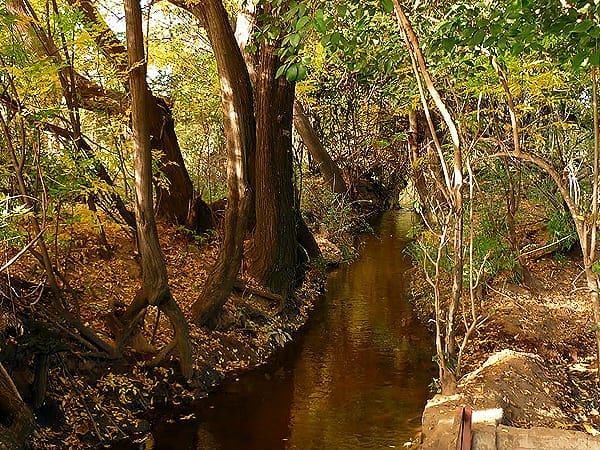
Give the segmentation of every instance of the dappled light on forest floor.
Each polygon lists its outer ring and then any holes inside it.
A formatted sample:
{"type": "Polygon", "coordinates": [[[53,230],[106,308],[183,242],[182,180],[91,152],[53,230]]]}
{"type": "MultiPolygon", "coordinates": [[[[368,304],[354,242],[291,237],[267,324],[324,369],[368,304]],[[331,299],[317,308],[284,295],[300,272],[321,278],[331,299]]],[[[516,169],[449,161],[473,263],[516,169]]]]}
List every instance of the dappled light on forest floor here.
{"type": "MultiPolygon", "coordinates": [[[[155,353],[171,341],[173,333],[168,320],[154,308],[148,308],[139,337],[124,349],[127,359],[115,361],[89,355],[89,349],[80,346],[66,335],[55,338],[72,347],[74,357],[60,349],[54,341],[49,343],[57,353],[50,357],[49,387],[45,404],[39,412],[41,425],[34,433],[33,448],[88,448],[96,442],[107,442],[145,434],[150,424],[140,415],[146,410],[167,405],[184,405],[202,397],[228,374],[240,371],[264,361],[268,355],[288,341],[294,331],[303,324],[314,299],[320,294],[317,271],[308,274],[306,286],[300,294],[297,315],[291,319],[277,316],[277,302],[237,289],[225,308],[219,328],[213,331],[190,325],[190,336],[192,340],[195,376],[188,382],[182,379],[171,355],[155,368],[149,364],[155,353]]],[[[57,257],[58,266],[69,282],[65,300],[80,316],[83,322],[96,330],[107,339],[113,339],[108,319],[113,309],[119,311],[132,301],[139,286],[140,276],[135,242],[131,233],[119,226],[108,222],[104,226],[111,254],[101,245],[92,221],[83,220],[87,210],[82,209],[56,238],[57,245],[68,250],[57,257]]],[[[159,222],[159,234],[174,297],[188,318],[191,305],[198,297],[217,252],[217,242],[214,235],[191,236],[186,230],[169,227],[159,222]]],[[[36,289],[31,296],[26,289],[20,292],[17,308],[36,312],[30,317],[51,317],[52,311],[45,296],[36,299],[36,289]]],[[[11,276],[25,280],[44,280],[31,255],[25,254],[11,269],[11,276]]],[[[28,371],[29,362],[17,361],[25,381],[34,375],[28,371]]]]}

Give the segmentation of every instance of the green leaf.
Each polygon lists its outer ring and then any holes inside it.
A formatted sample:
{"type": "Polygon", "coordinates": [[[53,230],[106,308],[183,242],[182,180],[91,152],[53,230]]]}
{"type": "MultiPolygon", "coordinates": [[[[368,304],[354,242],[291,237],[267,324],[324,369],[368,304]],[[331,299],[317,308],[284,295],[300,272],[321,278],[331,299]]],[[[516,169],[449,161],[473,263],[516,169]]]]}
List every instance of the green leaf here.
{"type": "Polygon", "coordinates": [[[286,70],[286,66],[285,65],[281,65],[276,72],[275,77],[275,78],[279,78],[286,70]]]}
{"type": "Polygon", "coordinates": [[[383,8],[386,13],[391,13],[394,9],[393,3],[392,0],[382,0],[382,4],[383,8]]]}
{"type": "Polygon", "coordinates": [[[335,32],[331,35],[330,39],[331,43],[335,46],[338,47],[340,43],[341,39],[341,35],[339,32],[335,32]]]}
{"type": "Polygon", "coordinates": [[[573,58],[572,62],[572,66],[573,70],[578,70],[583,64],[584,66],[584,62],[588,57],[588,52],[586,51],[581,51],[573,58]]]}
{"type": "Polygon", "coordinates": [[[577,24],[572,30],[573,33],[587,33],[587,31],[593,27],[593,22],[589,19],[587,19],[577,24]]]}
{"type": "Polygon", "coordinates": [[[486,34],[485,30],[481,29],[480,29],[476,31],[471,40],[471,44],[476,46],[481,44],[484,40],[486,34]]]}
{"type": "Polygon", "coordinates": [[[454,38],[446,38],[441,41],[441,48],[447,51],[449,51],[453,49],[455,47],[456,43],[456,39],[454,38]]]}
{"type": "Polygon", "coordinates": [[[591,54],[589,58],[589,61],[590,65],[595,66],[600,66],[600,50],[597,50],[597,51],[591,54]]]}
{"type": "Polygon", "coordinates": [[[299,70],[298,63],[294,63],[287,69],[286,74],[286,80],[289,82],[295,82],[297,79],[299,74],[299,70]]]}
{"type": "Polygon", "coordinates": [[[298,71],[296,81],[297,82],[301,81],[305,79],[307,74],[307,68],[304,64],[300,63],[298,63],[298,71]]]}
{"type": "Polygon", "coordinates": [[[385,61],[384,66],[385,71],[387,74],[391,73],[393,65],[393,60],[389,59],[385,61]]]}
{"type": "Polygon", "coordinates": [[[300,5],[299,3],[298,14],[301,18],[302,17],[306,15],[306,10],[307,8],[305,4],[303,3],[301,3],[300,5]]]}
{"type": "Polygon", "coordinates": [[[309,16],[304,16],[300,18],[296,24],[295,29],[296,31],[300,31],[304,29],[306,26],[311,20],[309,16]]]}
{"type": "Polygon", "coordinates": [[[323,10],[319,9],[318,9],[315,14],[314,23],[315,28],[318,32],[323,33],[326,31],[327,26],[324,17],[323,10]]]}
{"type": "Polygon", "coordinates": [[[289,41],[292,47],[298,47],[300,43],[302,37],[300,33],[294,33],[289,36],[289,41]]]}
{"type": "Polygon", "coordinates": [[[524,45],[523,44],[519,42],[515,42],[512,46],[510,50],[511,54],[514,56],[516,56],[520,54],[524,49],[524,45]]]}
{"type": "Polygon", "coordinates": [[[473,35],[475,30],[473,27],[469,26],[465,26],[462,31],[461,36],[465,39],[470,39],[473,35]]]}
{"type": "Polygon", "coordinates": [[[476,27],[480,29],[487,29],[490,24],[489,20],[485,18],[479,18],[476,23],[476,27]]]}

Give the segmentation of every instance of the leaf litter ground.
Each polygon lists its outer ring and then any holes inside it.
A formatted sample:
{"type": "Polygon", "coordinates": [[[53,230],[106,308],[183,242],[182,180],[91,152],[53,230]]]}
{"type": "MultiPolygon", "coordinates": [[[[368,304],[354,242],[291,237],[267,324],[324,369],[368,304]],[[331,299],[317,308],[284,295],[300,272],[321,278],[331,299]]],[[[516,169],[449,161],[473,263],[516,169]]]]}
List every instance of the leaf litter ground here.
{"type": "MultiPolygon", "coordinates": [[[[40,425],[31,440],[31,448],[89,448],[135,436],[143,436],[150,429],[143,413],[154,408],[187,404],[204,396],[225,377],[262,363],[304,324],[315,299],[320,295],[322,272],[315,270],[309,272],[301,292],[297,293],[297,307],[292,315],[277,315],[280,304],[243,289],[237,289],[228,302],[218,329],[213,331],[192,326],[190,330],[193,346],[194,376],[189,382],[179,377],[176,359],[172,356],[155,368],[147,365],[155,352],[172,341],[173,335],[169,322],[152,307],[146,313],[143,336],[126,349],[125,361],[108,361],[92,354],[58,321],[45,295],[36,295],[42,291],[29,284],[18,292],[4,282],[3,308],[25,325],[31,320],[49,324],[55,338],[49,345],[62,341],[67,347],[51,349],[48,390],[46,401],[38,413],[40,425]]],[[[83,322],[95,330],[106,340],[114,339],[107,324],[107,313],[131,303],[139,286],[140,272],[132,233],[116,225],[107,223],[103,226],[111,248],[110,257],[100,242],[98,231],[88,220],[65,227],[54,243],[61,251],[55,261],[64,276],[68,308],[77,313],[83,322]]],[[[159,233],[174,297],[188,319],[192,304],[198,297],[219,248],[212,235],[200,240],[191,238],[187,232],[159,224],[159,233]]],[[[31,255],[26,255],[11,267],[11,277],[43,283],[45,278],[31,255]]],[[[33,354],[3,362],[26,389],[33,378],[33,354]]],[[[5,247],[4,251],[7,261],[16,250],[5,247]]],[[[19,336],[8,338],[8,347],[19,340],[19,336]]]]}
{"type": "MultiPolygon", "coordinates": [[[[277,316],[277,303],[239,290],[228,303],[220,330],[210,331],[191,326],[191,334],[194,345],[195,376],[189,383],[180,378],[174,359],[159,367],[146,366],[151,354],[171,341],[172,333],[169,323],[151,307],[144,320],[146,340],[137,344],[138,350],[128,349],[127,363],[116,363],[96,358],[58,326],[57,330],[70,351],[57,351],[51,358],[47,403],[39,412],[41,426],[32,439],[32,448],[88,448],[135,435],[144,436],[150,426],[143,416],[148,409],[185,404],[203,396],[225,377],[262,363],[304,323],[314,300],[319,296],[319,273],[310,272],[300,299],[298,313],[294,318],[277,316]]],[[[515,360],[509,369],[479,371],[463,389],[475,404],[500,401],[507,407],[511,424],[518,426],[549,426],[584,430],[594,434],[600,427],[600,396],[596,376],[591,311],[579,260],[543,258],[530,264],[534,282],[531,289],[498,278],[489,288],[483,306],[490,318],[476,334],[466,353],[466,371],[475,371],[495,352],[507,349],[538,355],[535,365],[515,360]]],[[[140,274],[132,235],[116,225],[106,224],[105,229],[113,253],[109,258],[99,241],[97,228],[83,221],[66,227],[54,243],[66,257],[54,259],[68,282],[68,303],[71,310],[77,311],[84,322],[108,339],[113,338],[104,317],[116,306],[129,304],[139,287],[140,274]]],[[[208,238],[203,242],[193,239],[183,230],[159,225],[161,242],[168,268],[173,295],[187,316],[201,289],[219,248],[208,238]]],[[[55,316],[40,290],[22,289],[21,297],[13,296],[15,311],[20,318],[51,322],[55,316]]],[[[11,269],[11,274],[21,279],[43,282],[43,275],[33,257],[25,256],[11,269]]],[[[23,357],[12,370],[24,372],[19,377],[31,382],[33,362],[23,357]]],[[[320,246],[328,253],[339,253],[331,243],[318,238],[320,246]]],[[[6,248],[5,253],[7,261],[14,250],[6,248]]]]}
{"type": "Polygon", "coordinates": [[[505,420],[511,425],[520,427],[545,426],[586,431],[595,435],[600,428],[600,391],[598,387],[594,334],[590,300],[582,273],[581,261],[576,257],[555,259],[548,257],[529,263],[533,279],[529,289],[498,278],[488,289],[483,306],[490,318],[478,331],[466,353],[466,371],[475,371],[492,355],[503,350],[529,353],[523,357],[507,358],[503,365],[491,365],[462,383],[463,392],[475,405],[487,402],[503,405],[505,412],[505,420]]]}

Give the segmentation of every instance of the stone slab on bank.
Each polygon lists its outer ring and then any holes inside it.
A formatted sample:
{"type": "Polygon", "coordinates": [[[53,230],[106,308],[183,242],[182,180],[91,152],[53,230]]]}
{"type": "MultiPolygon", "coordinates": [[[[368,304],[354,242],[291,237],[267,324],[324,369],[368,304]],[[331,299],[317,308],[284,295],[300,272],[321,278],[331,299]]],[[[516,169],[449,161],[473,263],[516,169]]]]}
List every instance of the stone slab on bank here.
{"type": "Polygon", "coordinates": [[[600,450],[600,437],[590,435],[584,432],[545,428],[556,422],[566,422],[564,414],[558,407],[557,400],[546,383],[547,378],[543,361],[536,355],[505,350],[491,356],[482,367],[462,379],[458,386],[459,394],[448,396],[437,395],[427,403],[422,420],[422,448],[426,450],[461,449],[461,438],[465,415],[461,413],[464,407],[472,408],[470,441],[470,448],[477,450],[488,450],[563,449],[600,450]],[[506,425],[515,422],[520,423],[527,418],[532,419],[533,427],[528,429],[511,427],[506,425]]]}
{"type": "MultiPolygon", "coordinates": [[[[532,450],[536,449],[547,450],[600,450],[600,437],[587,434],[583,432],[537,427],[529,429],[517,428],[504,425],[498,425],[486,423],[473,423],[471,449],[476,450],[532,450]]],[[[453,450],[460,449],[458,442],[460,438],[460,422],[451,418],[458,416],[454,414],[438,421],[436,426],[423,435],[422,450],[453,450]]]]}

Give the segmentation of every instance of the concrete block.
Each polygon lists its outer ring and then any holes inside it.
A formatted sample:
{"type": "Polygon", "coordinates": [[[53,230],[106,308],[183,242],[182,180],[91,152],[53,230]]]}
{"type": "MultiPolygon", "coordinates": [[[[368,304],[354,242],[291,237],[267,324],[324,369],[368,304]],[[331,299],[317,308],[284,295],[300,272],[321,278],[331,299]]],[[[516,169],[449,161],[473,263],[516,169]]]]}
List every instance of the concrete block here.
{"type": "Polygon", "coordinates": [[[472,441],[471,448],[474,450],[496,450],[496,426],[488,424],[474,424],[472,432],[472,441]]]}
{"type": "Polygon", "coordinates": [[[583,432],[543,428],[521,429],[500,425],[497,429],[497,446],[498,450],[531,450],[535,449],[554,450],[600,450],[600,438],[591,436],[583,432]]]}

